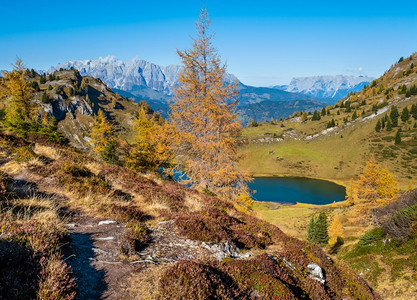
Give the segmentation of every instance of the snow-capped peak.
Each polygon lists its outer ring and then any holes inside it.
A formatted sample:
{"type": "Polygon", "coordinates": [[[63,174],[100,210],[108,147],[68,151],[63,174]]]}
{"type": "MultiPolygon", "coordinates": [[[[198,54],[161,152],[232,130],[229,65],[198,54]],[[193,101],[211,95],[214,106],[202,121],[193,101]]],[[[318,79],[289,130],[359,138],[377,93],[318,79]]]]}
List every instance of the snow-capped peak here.
{"type": "Polygon", "coordinates": [[[293,78],[288,86],[277,86],[275,87],[290,92],[302,93],[304,94],[320,98],[328,98],[337,100],[342,98],[352,91],[354,92],[359,91],[366,85],[370,83],[374,78],[362,75],[361,76],[345,75],[339,75],[333,76],[330,75],[326,76],[319,76],[303,77],[293,78]]]}
{"type": "MultiPolygon", "coordinates": [[[[135,57],[128,61],[123,61],[118,59],[114,56],[107,56],[103,58],[74,61],[69,61],[50,68],[47,72],[51,72],[61,68],[68,69],[72,67],[79,70],[80,74],[101,78],[109,87],[120,89],[129,92],[138,87],[148,87],[161,92],[167,95],[172,95],[174,87],[178,85],[178,75],[182,67],[177,65],[160,66],[141,59],[139,57],[135,57]]],[[[237,81],[237,78],[231,74],[226,74],[225,78],[227,83],[237,81]]]]}

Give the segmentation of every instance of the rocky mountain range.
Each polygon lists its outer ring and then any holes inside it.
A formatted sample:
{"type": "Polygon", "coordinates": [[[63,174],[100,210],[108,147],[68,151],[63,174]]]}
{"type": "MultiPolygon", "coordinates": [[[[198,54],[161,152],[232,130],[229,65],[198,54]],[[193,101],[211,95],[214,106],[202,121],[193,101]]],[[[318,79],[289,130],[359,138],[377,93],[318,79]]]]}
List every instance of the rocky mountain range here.
{"type": "Polygon", "coordinates": [[[294,93],[301,93],[306,95],[324,100],[328,103],[334,103],[346,96],[350,92],[357,92],[362,90],[364,86],[369,84],[374,78],[366,76],[357,76],[337,75],[335,76],[321,76],[303,77],[293,78],[289,85],[281,85],[273,86],[272,88],[294,93]]]}
{"type": "MultiPolygon", "coordinates": [[[[61,69],[68,69],[73,68],[78,70],[81,75],[99,78],[111,88],[128,92],[136,96],[144,96],[144,98],[156,100],[165,100],[172,95],[176,86],[178,86],[178,75],[182,67],[178,65],[161,66],[138,58],[134,58],[128,61],[122,61],[113,56],[108,56],[104,58],[101,57],[95,60],[91,59],[87,60],[69,61],[50,68],[48,73],[61,69]]],[[[232,74],[227,74],[225,80],[227,83],[240,81],[232,74]]]]}
{"type": "MultiPolygon", "coordinates": [[[[268,121],[272,115],[275,118],[286,117],[296,111],[309,111],[312,107],[317,108],[323,107],[327,103],[334,103],[351,91],[358,91],[373,79],[369,77],[342,76],[322,76],[294,78],[288,86],[256,87],[245,85],[233,74],[227,73],[225,79],[226,83],[236,82],[240,97],[239,102],[240,106],[239,113],[244,124],[248,120],[248,116],[260,118],[256,121],[268,121]],[[291,103],[278,105],[273,103],[283,101],[291,103]],[[266,113],[269,105],[272,112],[266,113]]],[[[126,97],[132,98],[136,101],[146,100],[154,110],[159,111],[163,116],[167,116],[169,108],[167,101],[172,98],[175,87],[179,85],[178,76],[182,66],[177,65],[161,66],[138,58],[134,58],[128,61],[123,61],[113,56],[108,56],[104,58],[68,61],[50,68],[47,73],[63,69],[77,69],[82,76],[88,76],[99,78],[116,92],[126,97]]]]}
{"type": "MultiPolygon", "coordinates": [[[[81,75],[99,78],[113,89],[129,93],[136,97],[148,100],[168,100],[173,95],[175,87],[179,84],[178,79],[178,75],[181,69],[179,65],[160,66],[155,64],[138,58],[134,58],[129,61],[122,61],[113,56],[108,56],[103,58],[85,60],[71,61],[52,67],[47,71],[50,73],[62,69],[69,69],[73,68],[79,71],[81,75]]],[[[225,82],[228,83],[236,82],[241,96],[240,102],[242,105],[255,103],[267,100],[272,101],[307,100],[313,100],[311,96],[264,87],[254,87],[245,85],[233,74],[227,73],[225,77],[225,82]]]]}
{"type": "MultiPolygon", "coordinates": [[[[160,112],[165,118],[169,112],[168,100],[172,97],[175,87],[178,86],[178,75],[182,67],[177,65],[161,66],[136,58],[126,62],[118,59],[113,56],[93,60],[87,60],[69,61],[50,68],[46,73],[51,73],[63,69],[77,69],[82,76],[88,76],[99,78],[115,91],[122,96],[132,98],[136,101],[146,100],[153,110],[160,112]]],[[[320,100],[305,94],[289,92],[277,89],[265,87],[254,87],[245,85],[239,81],[237,77],[229,73],[225,77],[225,82],[228,83],[236,82],[240,97],[239,102],[240,106],[239,113],[244,124],[249,120],[248,116],[255,116],[261,118],[256,121],[265,121],[270,119],[270,114],[253,113],[258,110],[256,107],[259,103],[263,103],[261,109],[263,112],[268,104],[277,101],[281,101],[292,102],[285,105],[281,110],[281,105],[274,105],[273,117],[286,117],[295,111],[304,110],[310,110],[310,106],[321,107],[325,105],[320,100]],[[309,107],[305,107],[306,100],[309,104],[309,107]]]]}

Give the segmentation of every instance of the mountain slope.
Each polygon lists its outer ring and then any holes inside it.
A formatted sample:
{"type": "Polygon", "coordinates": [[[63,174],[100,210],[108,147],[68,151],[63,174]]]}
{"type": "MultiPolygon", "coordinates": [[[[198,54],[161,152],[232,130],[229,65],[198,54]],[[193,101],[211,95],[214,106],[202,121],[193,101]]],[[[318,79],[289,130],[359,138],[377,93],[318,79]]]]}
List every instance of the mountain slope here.
{"type": "Polygon", "coordinates": [[[20,299],[19,294],[31,299],[53,294],[61,296],[54,298],[76,299],[74,279],[77,284],[77,297],[84,299],[108,298],[183,299],[249,299],[254,297],[268,299],[277,297],[287,299],[377,299],[377,295],[367,283],[344,266],[336,264],[320,247],[285,235],[280,229],[238,209],[231,203],[150,174],[140,174],[124,167],[102,163],[89,156],[57,145],[24,139],[0,132],[0,150],[4,154],[0,163],[0,184],[7,193],[0,193],[0,201],[4,209],[0,210],[0,257],[3,263],[0,269],[0,293],[20,299]]]}
{"type": "Polygon", "coordinates": [[[415,299],[417,285],[415,248],[417,243],[416,226],[416,192],[405,192],[417,188],[417,113],[410,115],[411,107],[417,107],[417,52],[407,58],[402,58],[381,76],[359,92],[348,95],[333,106],[326,107],[322,114],[316,111],[314,121],[312,115],[299,114],[276,124],[263,123],[243,130],[244,140],[241,149],[244,158],[241,164],[241,168],[262,176],[295,176],[319,178],[332,181],[350,187],[350,181],[358,178],[363,172],[365,162],[374,157],[378,165],[389,170],[399,182],[399,198],[386,207],[381,207],[372,211],[376,221],[372,222],[359,213],[356,205],[347,202],[322,206],[296,204],[292,207],[281,205],[259,204],[258,215],[275,224],[279,224],[286,220],[286,227],[299,236],[305,236],[308,219],[319,210],[325,210],[331,225],[337,216],[342,231],[337,234],[343,237],[344,242],[336,247],[327,247],[335,254],[334,259],[348,264],[370,281],[381,294],[383,299],[415,299]]]}
{"type": "Polygon", "coordinates": [[[303,176],[308,176],[336,180],[347,181],[359,174],[366,160],[373,155],[399,179],[403,187],[407,186],[411,181],[414,185],[417,180],[417,171],[414,167],[417,161],[417,139],[415,125],[417,120],[410,116],[405,122],[398,116],[398,125],[387,130],[387,119],[390,119],[391,109],[397,107],[399,115],[406,108],[410,111],[413,104],[417,106],[417,95],[415,86],[417,86],[417,53],[403,60],[393,66],[381,77],[371,82],[369,86],[340,100],[335,106],[328,106],[320,120],[313,121],[311,115],[307,115],[307,120],[302,123],[300,115],[290,118],[282,123],[282,127],[267,124],[263,124],[254,132],[247,130],[247,139],[256,141],[273,131],[278,136],[284,133],[284,141],[273,144],[250,144],[241,150],[247,155],[241,166],[259,174],[283,174],[298,175],[302,171],[303,176]],[[377,133],[375,129],[378,122],[382,122],[383,118],[386,126],[377,133]],[[396,131],[400,131],[401,142],[395,144],[396,131]],[[273,151],[275,155],[267,155],[273,151]],[[332,119],[335,126],[331,125],[332,119]]]}
{"type": "Polygon", "coordinates": [[[363,76],[354,76],[339,75],[335,76],[324,76],[302,77],[292,79],[289,85],[274,86],[273,88],[295,93],[301,93],[309,96],[323,99],[327,99],[327,102],[332,104],[345,97],[348,93],[361,91],[364,86],[369,84],[374,78],[363,76]]]}
{"type": "Polygon", "coordinates": [[[239,105],[245,105],[250,104],[259,103],[263,101],[272,101],[277,102],[290,101],[309,100],[313,100],[320,101],[320,99],[316,99],[313,97],[299,93],[295,93],[283,91],[276,89],[269,88],[263,87],[256,87],[248,86],[241,84],[238,87],[238,89],[240,94],[240,98],[239,105]]]}
{"type": "Polygon", "coordinates": [[[292,114],[297,111],[306,111],[311,112],[315,110],[320,110],[324,105],[323,103],[311,100],[282,101],[277,102],[273,101],[266,100],[261,102],[239,106],[237,110],[239,118],[244,126],[245,126],[252,120],[260,122],[270,121],[272,117],[274,120],[278,120],[282,118],[286,118],[292,114]]]}
{"type": "MultiPolygon", "coordinates": [[[[132,133],[131,127],[133,119],[140,106],[140,105],[114,92],[105,84],[99,79],[85,76],[81,76],[77,70],[63,70],[53,72],[43,80],[39,74],[35,73],[30,74],[27,79],[31,85],[37,86],[32,96],[35,101],[40,104],[42,108],[49,116],[53,116],[57,122],[59,131],[63,133],[70,141],[72,145],[80,149],[89,150],[90,132],[94,117],[99,109],[103,111],[107,119],[111,121],[119,135],[130,140],[132,133]]],[[[5,104],[1,103],[0,106],[5,104]]]]}

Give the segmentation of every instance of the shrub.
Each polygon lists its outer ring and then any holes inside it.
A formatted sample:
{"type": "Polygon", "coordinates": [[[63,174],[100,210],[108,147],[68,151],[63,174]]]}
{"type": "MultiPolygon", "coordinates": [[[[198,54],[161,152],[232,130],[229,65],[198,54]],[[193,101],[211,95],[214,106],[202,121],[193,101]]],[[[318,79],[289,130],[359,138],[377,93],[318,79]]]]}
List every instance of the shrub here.
{"type": "Polygon", "coordinates": [[[398,240],[402,240],[408,236],[413,225],[413,222],[415,222],[417,205],[417,190],[414,190],[403,194],[397,199],[393,202],[388,205],[383,207],[376,210],[375,213],[380,223],[382,224],[384,232],[394,239],[398,240]]]}
{"type": "Polygon", "coordinates": [[[43,256],[40,261],[42,267],[42,271],[40,273],[40,279],[38,295],[38,299],[47,300],[53,300],[58,299],[67,300],[71,300],[76,298],[76,285],[74,277],[72,277],[72,271],[70,267],[63,261],[61,255],[55,255],[47,259],[43,256]]]}
{"type": "Polygon", "coordinates": [[[10,185],[13,183],[14,179],[2,171],[0,171],[0,201],[5,200],[7,199],[10,194],[10,185]]]}
{"type": "Polygon", "coordinates": [[[145,244],[149,242],[151,238],[149,234],[149,230],[141,224],[137,223],[127,223],[127,229],[125,232],[121,245],[120,244],[122,254],[129,255],[141,250],[145,244]]]}
{"type": "Polygon", "coordinates": [[[13,148],[13,155],[16,162],[27,162],[37,157],[36,153],[33,151],[32,147],[28,146],[19,146],[21,147],[17,147],[13,148]]]}
{"type": "Polygon", "coordinates": [[[374,299],[375,295],[366,283],[346,270],[336,268],[326,257],[320,249],[321,254],[317,253],[320,257],[318,262],[326,275],[326,284],[323,285],[308,275],[307,267],[308,263],[300,265],[296,262],[305,261],[305,256],[297,260],[278,254],[270,256],[265,254],[247,260],[233,259],[227,259],[222,262],[204,261],[181,261],[168,268],[161,277],[158,286],[161,298],[166,299],[289,299],[337,299],[341,298],[368,299],[374,299]]]}
{"type": "Polygon", "coordinates": [[[77,164],[64,162],[59,168],[57,172],[59,182],[69,190],[74,191],[80,196],[85,196],[90,193],[101,194],[107,194],[110,190],[110,186],[108,182],[102,177],[97,176],[91,172],[88,168],[77,164]]]}
{"type": "Polygon", "coordinates": [[[143,221],[144,221],[150,218],[148,216],[141,210],[136,206],[131,204],[125,205],[121,205],[113,203],[108,207],[108,211],[118,219],[125,222],[134,221],[132,222],[143,221]]]}
{"type": "Polygon", "coordinates": [[[32,220],[24,222],[15,222],[8,220],[5,222],[0,221],[0,234],[7,232],[8,236],[4,239],[0,239],[0,297],[5,296],[6,299],[75,299],[75,284],[70,267],[64,262],[61,253],[61,248],[69,242],[69,236],[65,229],[54,223],[41,223],[36,220],[32,220]]]}
{"type": "Polygon", "coordinates": [[[37,283],[38,274],[40,273],[41,267],[32,250],[15,241],[6,239],[0,239],[0,298],[5,299],[36,299],[37,283]]]}
{"type": "Polygon", "coordinates": [[[381,241],[384,237],[385,236],[383,232],[382,227],[377,227],[367,232],[362,236],[358,242],[358,245],[361,246],[367,246],[372,245],[379,241],[381,241]]]}
{"type": "Polygon", "coordinates": [[[231,279],[227,277],[224,273],[210,265],[199,262],[191,261],[180,261],[168,269],[163,275],[160,280],[159,285],[161,297],[164,299],[236,299],[236,290],[231,279]]]}
{"type": "Polygon", "coordinates": [[[228,240],[232,241],[237,247],[246,249],[255,248],[264,248],[268,245],[272,244],[272,239],[269,233],[257,224],[243,217],[237,219],[228,215],[225,210],[212,207],[208,207],[203,211],[179,214],[175,222],[181,233],[191,239],[209,242],[220,242],[228,240]]]}

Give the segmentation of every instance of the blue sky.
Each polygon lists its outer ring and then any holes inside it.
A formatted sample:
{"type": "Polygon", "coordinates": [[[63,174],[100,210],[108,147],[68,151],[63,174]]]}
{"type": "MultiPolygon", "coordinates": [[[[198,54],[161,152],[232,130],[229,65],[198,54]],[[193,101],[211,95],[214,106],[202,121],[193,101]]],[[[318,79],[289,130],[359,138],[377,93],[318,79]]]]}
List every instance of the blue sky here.
{"type": "Polygon", "coordinates": [[[52,65],[69,60],[90,59],[112,55],[124,60],[129,60],[135,56],[162,65],[180,63],[175,50],[190,48],[196,19],[203,3],[208,9],[212,20],[211,29],[215,32],[214,45],[228,65],[228,71],[235,74],[243,83],[260,86],[288,83],[292,77],[317,75],[362,74],[378,77],[400,57],[409,55],[417,50],[417,1],[353,1],[268,1],[264,0],[252,1],[218,0],[192,1],[97,1],[93,0],[49,1],[16,1],[2,0],[0,12],[0,69],[10,69],[10,65],[18,55],[29,68],[46,69],[52,65]]]}

